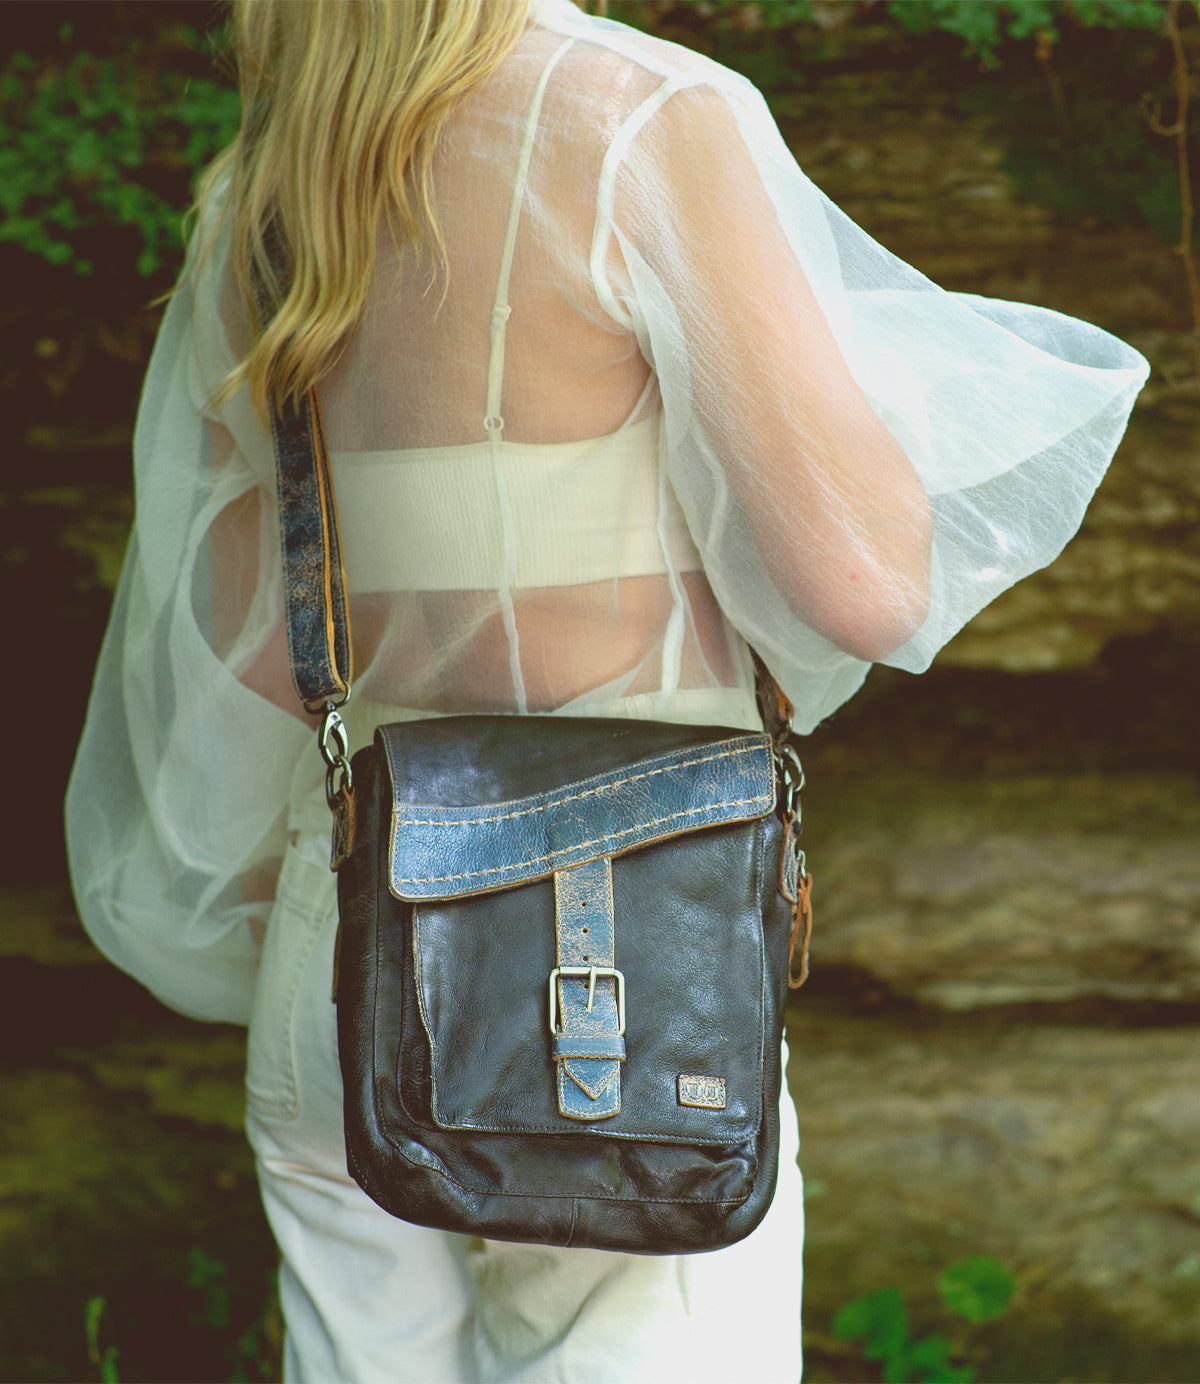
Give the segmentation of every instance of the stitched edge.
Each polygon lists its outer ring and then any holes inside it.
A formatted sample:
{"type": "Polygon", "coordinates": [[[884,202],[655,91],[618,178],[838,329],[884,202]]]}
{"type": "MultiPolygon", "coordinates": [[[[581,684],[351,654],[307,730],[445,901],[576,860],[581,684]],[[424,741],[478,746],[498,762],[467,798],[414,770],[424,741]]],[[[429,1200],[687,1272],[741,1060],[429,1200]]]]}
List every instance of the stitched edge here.
{"type": "MultiPolygon", "coordinates": [[[[734,1131],[706,1136],[684,1132],[679,1134],[650,1133],[606,1128],[600,1120],[583,1129],[577,1120],[571,1126],[522,1124],[505,1125],[477,1122],[466,1119],[435,1123],[434,1131],[448,1137],[457,1132],[469,1131],[508,1137],[535,1134],[578,1136],[582,1134],[603,1138],[657,1145],[684,1146],[701,1146],[727,1150],[731,1156],[757,1157],[758,1144],[763,1132],[763,1117],[760,1111],[759,1123],[748,1132],[734,1131]]],[[[424,1135],[430,1132],[406,1110],[415,1127],[424,1135]]],[[[384,1130],[384,1136],[393,1147],[397,1147],[391,1134],[384,1130]]],[[[503,1195],[540,1195],[536,1193],[504,1193],[503,1195]]],[[[747,1114],[746,1120],[753,1119],[753,1114],[747,1114]]]]}
{"type": "MultiPolygon", "coordinates": [[[[567,803],[598,795],[657,775],[673,773],[712,761],[763,752],[764,746],[759,742],[739,748],[688,760],[629,776],[563,797],[556,797],[544,803],[503,814],[461,819],[425,819],[397,818],[396,826],[430,826],[442,828],[462,827],[495,823],[544,812],[567,803]]],[[[711,806],[726,806],[731,804],[714,804],[711,806]]]]}
{"type": "MultiPolygon", "coordinates": [[[[495,867],[449,875],[426,877],[393,877],[392,885],[445,883],[521,870],[538,864],[548,864],[556,858],[566,856],[626,837],[665,823],[725,808],[762,805],[762,796],[707,804],[646,821],[627,828],[521,861],[495,867]]],[[[398,825],[413,825],[401,821],[398,825]]]]}

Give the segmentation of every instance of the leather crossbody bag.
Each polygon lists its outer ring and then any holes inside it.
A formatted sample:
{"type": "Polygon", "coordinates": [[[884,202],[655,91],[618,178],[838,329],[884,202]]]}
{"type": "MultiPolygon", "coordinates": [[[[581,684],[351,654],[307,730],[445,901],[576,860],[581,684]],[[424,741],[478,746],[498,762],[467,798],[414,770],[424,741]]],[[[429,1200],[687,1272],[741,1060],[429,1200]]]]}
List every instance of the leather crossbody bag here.
{"type": "Polygon", "coordinates": [[[311,390],[298,405],[273,406],[289,650],[296,689],[310,712],[323,713],[318,739],[326,760],[339,912],[335,992],[349,1172],[387,1211],[412,1222],[485,1237],[656,1253],[710,1250],[740,1240],[762,1219],[773,1195],[778,1159],[782,1027],[793,946],[802,937],[800,971],[806,967],[809,881],[797,840],[800,764],[788,741],[790,706],[760,667],[760,696],[767,732],[624,720],[472,715],[384,725],[352,759],[339,709],[350,692],[350,633],[334,501],[316,394],[311,390]]]}

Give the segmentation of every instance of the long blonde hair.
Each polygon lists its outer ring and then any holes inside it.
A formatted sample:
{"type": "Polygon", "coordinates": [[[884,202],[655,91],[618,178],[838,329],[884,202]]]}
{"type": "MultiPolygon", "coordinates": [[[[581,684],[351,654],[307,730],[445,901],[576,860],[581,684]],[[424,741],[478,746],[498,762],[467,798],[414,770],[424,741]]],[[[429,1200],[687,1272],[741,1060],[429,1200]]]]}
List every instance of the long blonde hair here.
{"type": "Polygon", "coordinates": [[[381,222],[388,224],[399,246],[427,242],[439,255],[443,248],[432,199],[431,168],[435,141],[456,103],[488,76],[517,41],[527,20],[531,0],[231,0],[242,112],[240,133],[203,175],[195,202],[200,224],[214,225],[207,212],[227,182],[223,215],[230,220],[230,261],[250,322],[254,322],[253,270],[260,274],[275,307],[274,316],[217,394],[220,400],[246,382],[256,408],[265,413],[268,396],[296,399],[330,367],[362,312],[375,264],[376,238],[381,222]],[[266,227],[275,218],[290,251],[291,281],[286,293],[272,272],[263,243],[266,227]]]}

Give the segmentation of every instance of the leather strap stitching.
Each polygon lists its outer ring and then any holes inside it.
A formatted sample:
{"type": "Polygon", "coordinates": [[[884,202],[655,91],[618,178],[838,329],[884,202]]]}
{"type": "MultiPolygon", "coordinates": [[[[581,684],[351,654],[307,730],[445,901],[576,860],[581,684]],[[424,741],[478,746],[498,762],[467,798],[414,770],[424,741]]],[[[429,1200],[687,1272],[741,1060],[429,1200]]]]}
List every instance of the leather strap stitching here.
{"type": "Polygon", "coordinates": [[[397,877],[391,882],[396,885],[441,883],[506,873],[540,864],[549,864],[552,860],[629,836],[648,828],[722,808],[751,806],[763,808],[763,798],[755,797],[707,804],[646,821],[590,840],[584,841],[518,862],[450,875],[422,877],[397,877]]]}

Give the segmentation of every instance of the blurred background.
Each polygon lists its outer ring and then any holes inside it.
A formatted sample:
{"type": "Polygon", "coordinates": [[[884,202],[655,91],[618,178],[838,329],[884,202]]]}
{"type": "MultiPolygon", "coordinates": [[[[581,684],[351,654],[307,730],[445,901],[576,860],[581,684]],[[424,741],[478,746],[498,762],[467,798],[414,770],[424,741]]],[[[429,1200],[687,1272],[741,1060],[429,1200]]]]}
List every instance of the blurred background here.
{"type": "MultiPolygon", "coordinates": [[[[920,680],[876,669],[860,696],[807,741],[806,844],[816,880],[812,978],[790,1011],[791,1068],[808,1189],[805,1327],[808,1380],[1193,1381],[1200,1378],[1200,754],[1200,418],[1188,159],[1197,155],[1188,100],[1200,63],[1200,19],[1191,0],[706,0],[610,0],[610,15],[713,54],[763,87],[796,157],[815,182],[882,243],[948,288],[1035,302],[1094,321],[1137,345],[1154,365],[1127,437],[1078,537],[1057,562],[986,609],[920,680]]],[[[5,623],[7,828],[0,840],[0,1377],[12,1380],[267,1380],[279,1377],[275,1261],[241,1131],[242,1031],[179,1020],[97,956],[79,927],[66,883],[60,804],[132,510],[129,450],[138,392],[166,292],[181,263],[180,218],[193,176],[237,126],[218,6],[187,0],[10,3],[0,21],[0,594],[5,623]]]]}

